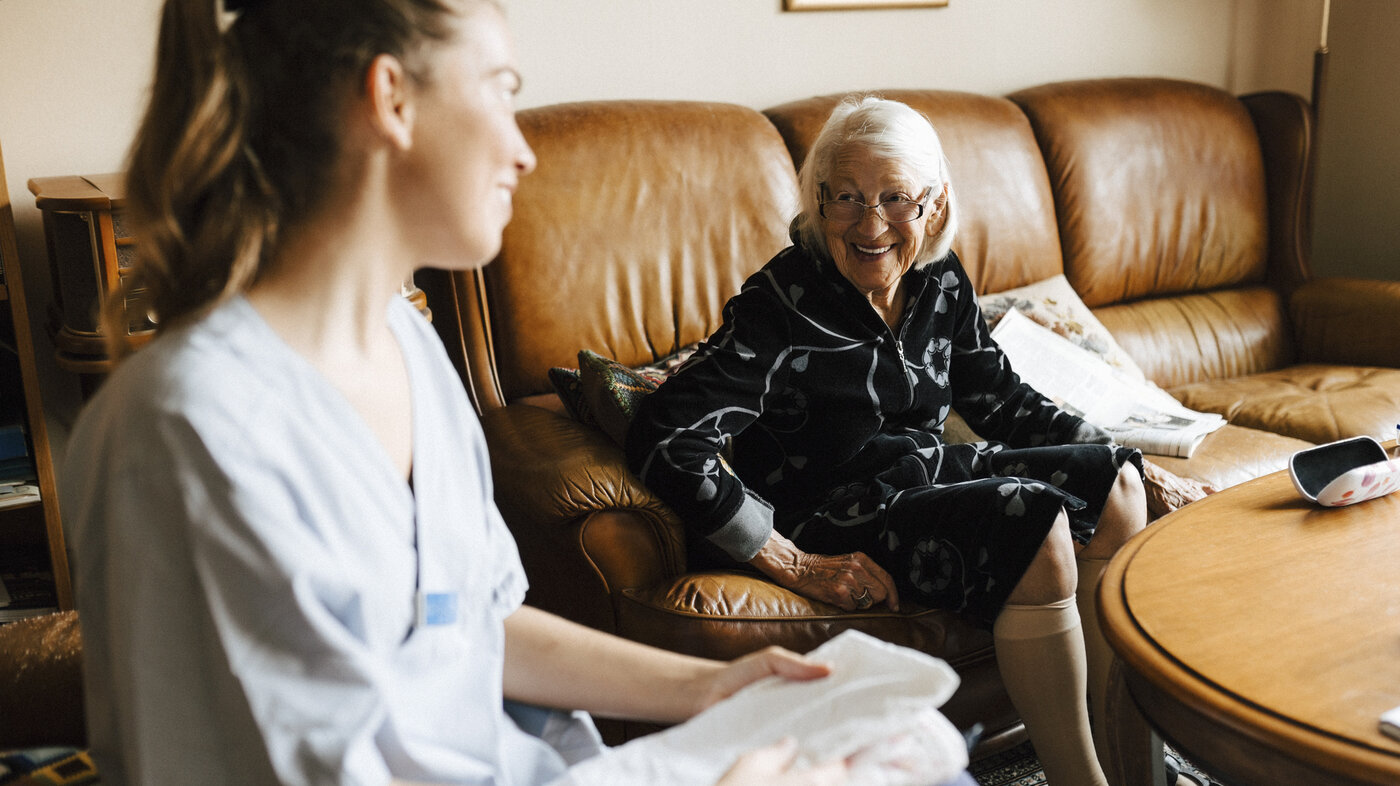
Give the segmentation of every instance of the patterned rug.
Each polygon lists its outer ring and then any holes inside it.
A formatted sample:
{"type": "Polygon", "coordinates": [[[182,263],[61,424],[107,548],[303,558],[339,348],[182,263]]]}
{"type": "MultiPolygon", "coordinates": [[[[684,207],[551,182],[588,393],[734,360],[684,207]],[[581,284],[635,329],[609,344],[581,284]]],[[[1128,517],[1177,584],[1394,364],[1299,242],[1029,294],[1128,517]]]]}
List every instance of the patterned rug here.
{"type": "Polygon", "coordinates": [[[1046,780],[1032,747],[1028,741],[1012,748],[972,761],[968,768],[980,786],[1045,786],[1046,780]]]}
{"type": "MultiPolygon", "coordinates": [[[[968,769],[980,786],[1046,786],[1047,782],[1030,742],[1026,742],[1007,750],[972,761],[968,769]]],[[[1173,757],[1180,771],[1203,786],[1226,786],[1223,782],[1204,773],[1167,747],[1167,755],[1173,757]]]]}

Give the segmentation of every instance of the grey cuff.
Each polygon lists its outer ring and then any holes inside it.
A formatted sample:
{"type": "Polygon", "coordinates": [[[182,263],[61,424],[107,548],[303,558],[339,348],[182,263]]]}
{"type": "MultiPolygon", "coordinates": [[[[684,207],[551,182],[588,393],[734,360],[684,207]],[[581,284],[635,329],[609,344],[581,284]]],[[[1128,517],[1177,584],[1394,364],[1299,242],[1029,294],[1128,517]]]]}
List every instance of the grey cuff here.
{"type": "Polygon", "coordinates": [[[717,530],[709,535],[708,539],[737,562],[747,562],[754,558],[762,547],[766,544],[772,532],[774,519],[772,507],[746,489],[743,502],[732,518],[717,530]]]}

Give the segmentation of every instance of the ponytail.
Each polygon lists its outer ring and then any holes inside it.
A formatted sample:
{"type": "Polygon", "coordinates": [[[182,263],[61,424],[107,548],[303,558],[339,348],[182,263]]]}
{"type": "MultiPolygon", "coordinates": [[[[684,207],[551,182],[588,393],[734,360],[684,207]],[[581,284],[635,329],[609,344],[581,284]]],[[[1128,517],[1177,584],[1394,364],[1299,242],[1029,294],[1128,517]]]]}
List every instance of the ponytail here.
{"type": "Polygon", "coordinates": [[[252,285],[276,247],[281,229],[306,217],[327,195],[339,150],[344,105],[378,54],[399,56],[414,79],[427,79],[420,62],[424,43],[449,39],[452,29],[448,17],[462,5],[451,0],[280,0],[245,4],[229,25],[221,25],[219,0],[166,0],[159,28],[154,81],[149,104],[127,161],[127,200],[138,249],[135,268],[123,292],[109,298],[102,319],[112,358],[126,353],[127,309],[140,308],[162,329],[176,325],[252,285]]]}
{"type": "Polygon", "coordinates": [[[275,237],[276,225],[269,190],[248,144],[249,111],[246,78],[235,70],[233,43],[220,33],[217,4],[208,0],[170,0],[163,9],[158,38],[155,76],[150,101],[129,156],[126,173],[128,202],[137,243],[136,266],[126,292],[107,301],[103,320],[111,357],[118,358],[126,351],[127,308],[141,308],[160,327],[176,324],[205,305],[245,288],[254,279],[263,247],[275,237]]]}

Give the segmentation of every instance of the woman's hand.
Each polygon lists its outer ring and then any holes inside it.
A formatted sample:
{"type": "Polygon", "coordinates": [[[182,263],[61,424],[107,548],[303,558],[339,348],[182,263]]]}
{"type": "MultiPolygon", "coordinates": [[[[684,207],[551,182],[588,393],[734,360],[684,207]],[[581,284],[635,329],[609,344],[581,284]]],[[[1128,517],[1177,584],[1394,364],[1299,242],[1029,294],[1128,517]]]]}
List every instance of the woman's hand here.
{"type": "Polygon", "coordinates": [[[848,768],[842,760],[834,760],[811,768],[793,767],[797,749],[796,742],[789,738],[772,745],[750,751],[739,758],[731,769],[717,782],[716,786],[835,786],[848,782],[848,768]]]}
{"type": "Polygon", "coordinates": [[[894,581],[887,572],[862,552],[831,556],[810,554],[799,549],[788,539],[774,530],[768,541],[750,563],[779,584],[806,597],[832,604],[848,611],[867,609],[883,601],[891,611],[898,611],[899,603],[894,581]]]}
{"type": "Polygon", "coordinates": [[[830,666],[776,646],[770,646],[724,664],[722,668],[703,676],[693,692],[698,703],[693,712],[697,713],[730,696],[749,684],[765,677],[774,676],[798,681],[822,678],[830,674],[830,666]]]}

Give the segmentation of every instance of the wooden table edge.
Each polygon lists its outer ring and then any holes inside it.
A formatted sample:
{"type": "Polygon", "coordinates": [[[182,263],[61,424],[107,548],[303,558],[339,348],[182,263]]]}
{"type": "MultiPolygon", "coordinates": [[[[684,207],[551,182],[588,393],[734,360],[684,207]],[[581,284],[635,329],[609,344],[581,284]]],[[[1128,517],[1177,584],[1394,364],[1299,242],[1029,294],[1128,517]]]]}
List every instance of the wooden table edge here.
{"type": "MultiPolygon", "coordinates": [[[[1396,784],[1396,757],[1387,751],[1361,746],[1272,712],[1207,679],[1162,648],[1139,624],[1127,601],[1125,583],[1126,570],[1143,547],[1175,518],[1169,515],[1150,525],[1121,548],[1105,570],[1097,590],[1097,609],[1103,634],[1128,671],[1130,684],[1139,679],[1151,685],[1160,696],[1176,701],[1181,707],[1266,749],[1312,768],[1348,777],[1358,784],[1396,784]]],[[[1190,757],[1191,744],[1182,742],[1183,737],[1160,727],[1153,706],[1139,706],[1143,714],[1161,734],[1190,757]]]]}

